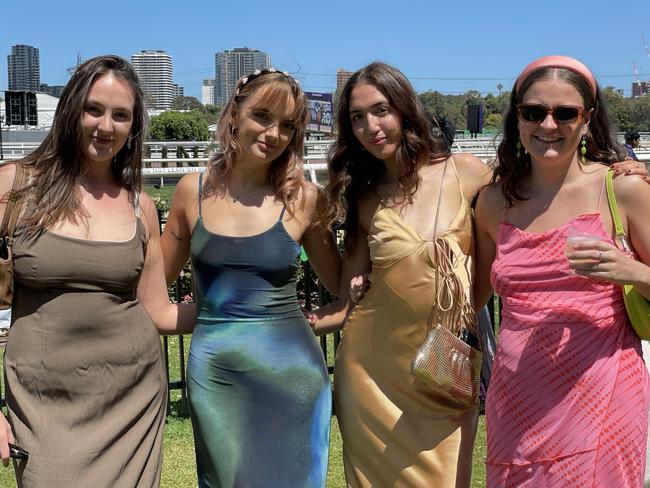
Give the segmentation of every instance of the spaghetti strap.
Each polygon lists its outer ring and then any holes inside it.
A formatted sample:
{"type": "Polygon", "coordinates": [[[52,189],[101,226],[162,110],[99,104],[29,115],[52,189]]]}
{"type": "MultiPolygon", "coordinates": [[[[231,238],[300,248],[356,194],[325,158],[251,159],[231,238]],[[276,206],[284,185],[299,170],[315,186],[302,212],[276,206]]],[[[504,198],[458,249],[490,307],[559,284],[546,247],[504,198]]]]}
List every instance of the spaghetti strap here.
{"type": "Polygon", "coordinates": [[[466,199],[463,192],[461,182],[453,156],[454,155],[450,155],[450,159],[452,164],[453,169],[457,179],[460,194],[463,201],[466,201],[466,199]]]}
{"type": "Polygon", "coordinates": [[[198,188],[198,203],[199,217],[202,217],[202,181],[203,173],[199,173],[198,188]]]}
{"type": "Polygon", "coordinates": [[[286,208],[287,207],[283,206],[278,220],[280,222],[282,221],[286,208]]]}
{"type": "Polygon", "coordinates": [[[608,169],[605,174],[605,178],[603,179],[603,183],[602,183],[598,199],[596,208],[596,212],[599,212],[600,207],[605,188],[606,184],[607,174],[610,170],[608,169]]]}

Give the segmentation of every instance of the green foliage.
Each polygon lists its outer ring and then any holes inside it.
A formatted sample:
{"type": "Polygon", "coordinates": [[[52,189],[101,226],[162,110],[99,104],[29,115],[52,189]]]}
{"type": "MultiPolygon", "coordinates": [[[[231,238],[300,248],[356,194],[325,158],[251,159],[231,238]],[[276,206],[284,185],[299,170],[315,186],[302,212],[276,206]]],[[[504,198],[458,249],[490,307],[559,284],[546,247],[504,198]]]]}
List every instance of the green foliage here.
{"type": "Polygon", "coordinates": [[[203,106],[199,100],[194,97],[182,96],[178,96],[173,99],[171,107],[172,110],[184,110],[188,111],[192,110],[196,110],[200,112],[203,110],[203,106]]]}
{"type": "Polygon", "coordinates": [[[208,125],[200,112],[194,110],[189,112],[168,111],[156,116],[152,117],[150,131],[151,139],[156,140],[172,140],[185,141],[192,140],[203,141],[209,139],[208,125]]]}

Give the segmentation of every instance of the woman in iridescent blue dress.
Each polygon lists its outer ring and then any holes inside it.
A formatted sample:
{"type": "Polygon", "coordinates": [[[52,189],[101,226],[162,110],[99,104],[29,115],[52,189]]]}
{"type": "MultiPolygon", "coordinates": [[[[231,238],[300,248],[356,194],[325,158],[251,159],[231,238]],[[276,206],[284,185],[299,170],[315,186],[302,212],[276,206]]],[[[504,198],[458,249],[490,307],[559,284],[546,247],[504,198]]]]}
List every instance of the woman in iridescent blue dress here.
{"type": "Polygon", "coordinates": [[[320,195],[316,186],[304,180],[302,165],[304,129],[308,112],[306,99],[293,77],[273,70],[263,70],[241,79],[223,111],[218,126],[219,152],[208,162],[206,173],[186,175],[178,184],[162,239],[168,282],[175,278],[190,254],[192,261],[198,314],[188,361],[188,390],[194,433],[200,487],[324,487],[327,468],[331,399],[330,386],[323,355],[296,299],[296,278],[301,243],[321,280],[330,290],[338,289],[341,260],[328,230],[313,225],[320,195]]]}

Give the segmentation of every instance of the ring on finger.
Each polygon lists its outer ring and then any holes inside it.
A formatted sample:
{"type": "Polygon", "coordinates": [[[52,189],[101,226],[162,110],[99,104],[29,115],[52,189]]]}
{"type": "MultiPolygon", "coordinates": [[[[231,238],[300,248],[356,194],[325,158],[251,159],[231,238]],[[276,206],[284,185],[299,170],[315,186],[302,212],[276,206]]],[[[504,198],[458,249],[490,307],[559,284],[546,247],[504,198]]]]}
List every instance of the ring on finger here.
{"type": "Polygon", "coordinates": [[[602,263],[602,251],[598,251],[597,261],[600,263],[601,261],[602,263]]]}

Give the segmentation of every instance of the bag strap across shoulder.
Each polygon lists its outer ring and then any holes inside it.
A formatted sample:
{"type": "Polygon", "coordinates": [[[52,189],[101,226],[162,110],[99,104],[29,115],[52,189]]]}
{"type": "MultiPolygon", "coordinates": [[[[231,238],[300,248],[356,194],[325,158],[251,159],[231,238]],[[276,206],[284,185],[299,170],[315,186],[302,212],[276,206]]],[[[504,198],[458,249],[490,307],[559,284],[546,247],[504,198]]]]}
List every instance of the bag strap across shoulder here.
{"type": "Polygon", "coordinates": [[[5,209],[4,215],[0,229],[0,236],[12,240],[16,223],[20,212],[20,203],[15,193],[24,186],[25,172],[23,165],[19,164],[15,164],[16,170],[11,192],[5,209]]]}
{"type": "Polygon", "coordinates": [[[630,247],[627,241],[627,237],[623,227],[613,186],[613,171],[609,170],[606,175],[606,190],[608,202],[615,228],[616,235],[615,237],[618,242],[620,242],[622,249],[627,252],[630,252],[630,247]]]}

